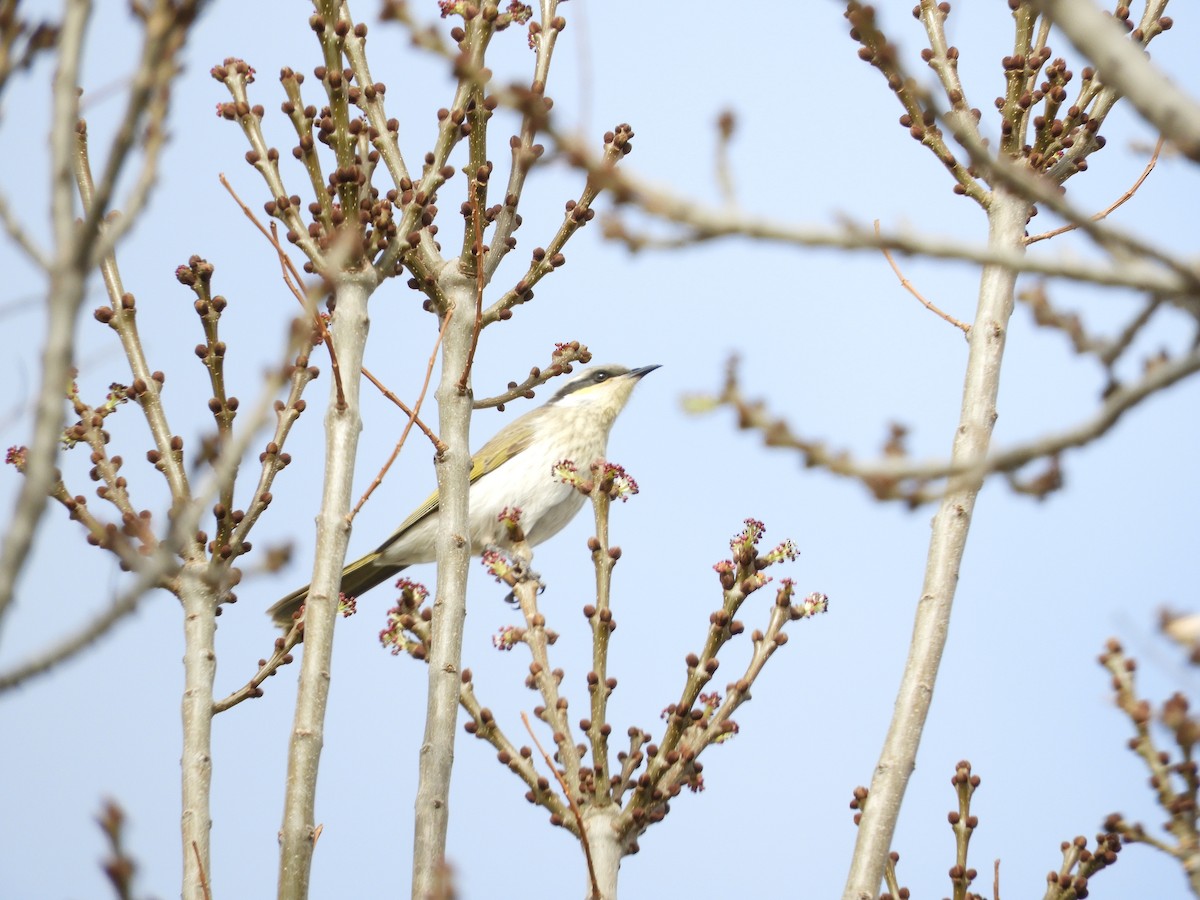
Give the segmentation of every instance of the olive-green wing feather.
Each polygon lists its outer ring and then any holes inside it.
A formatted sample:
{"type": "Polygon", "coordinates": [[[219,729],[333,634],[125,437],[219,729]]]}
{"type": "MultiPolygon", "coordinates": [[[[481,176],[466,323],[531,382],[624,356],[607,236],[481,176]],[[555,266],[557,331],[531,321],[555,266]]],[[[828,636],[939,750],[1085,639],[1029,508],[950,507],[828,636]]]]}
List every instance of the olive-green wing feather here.
{"type": "MultiPolygon", "coordinates": [[[[377,562],[380,555],[393,544],[409,529],[435,512],[439,505],[439,494],[436,489],[425,501],[412,512],[389,538],[373,551],[346,566],[342,574],[340,591],[349,596],[358,596],[385,581],[405,567],[394,565],[382,565],[377,562]]],[[[473,457],[469,482],[473,483],[528,447],[532,440],[534,429],[523,425],[523,416],[491,439],[473,457]]],[[[277,625],[288,628],[296,612],[306,600],[310,585],[306,585],[281,599],[268,610],[277,625]]]]}
{"type": "MultiPolygon", "coordinates": [[[[472,467],[469,480],[472,484],[485,475],[495,470],[508,460],[526,449],[532,441],[533,428],[519,429],[522,420],[518,419],[507,429],[503,430],[486,443],[472,458],[472,467]],[[520,431],[515,440],[509,440],[514,428],[520,431]]],[[[435,512],[439,506],[439,492],[435,489],[373,553],[359,561],[367,560],[374,555],[382,553],[396,542],[409,529],[435,512]]],[[[348,573],[357,563],[347,568],[348,573]]]]}
{"type": "MultiPolygon", "coordinates": [[[[348,565],[343,571],[339,591],[345,595],[356,597],[389,579],[406,567],[398,565],[381,565],[376,563],[379,553],[373,552],[348,565]]],[[[310,585],[305,585],[284,597],[269,608],[268,612],[277,626],[288,629],[291,625],[296,613],[307,600],[310,585]]]]}

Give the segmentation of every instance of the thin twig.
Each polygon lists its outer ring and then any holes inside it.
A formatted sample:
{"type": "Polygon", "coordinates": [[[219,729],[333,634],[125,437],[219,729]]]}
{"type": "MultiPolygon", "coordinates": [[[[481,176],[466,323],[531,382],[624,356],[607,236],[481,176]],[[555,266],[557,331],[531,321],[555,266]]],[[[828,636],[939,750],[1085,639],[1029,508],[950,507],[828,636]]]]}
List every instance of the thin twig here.
{"type": "Polygon", "coordinates": [[[199,876],[200,887],[205,900],[211,900],[211,893],[207,881],[197,842],[193,841],[191,845],[196,859],[199,876]]]}
{"type": "MultiPolygon", "coordinates": [[[[414,422],[419,421],[417,417],[426,396],[431,380],[433,368],[448,325],[453,315],[453,309],[450,309],[444,318],[429,359],[422,387],[412,412],[392,453],[350,513],[348,519],[352,521],[377,487],[381,484],[384,477],[400,453],[414,422]]],[[[422,423],[421,427],[434,443],[439,457],[445,452],[447,446],[422,423]]],[[[391,394],[374,377],[370,372],[363,368],[363,374],[387,395],[391,394]]]]}
{"type": "Polygon", "coordinates": [[[736,118],[732,110],[726,109],[719,115],[717,123],[717,142],[715,152],[715,177],[722,199],[727,206],[732,207],[736,206],[736,193],[732,175],[729,151],[731,141],[736,129],[736,118]]]}
{"type": "Polygon", "coordinates": [[[26,254],[30,260],[38,268],[45,272],[49,272],[52,267],[52,263],[43,250],[34,240],[24,227],[20,220],[15,216],[6,198],[0,194],[0,220],[9,236],[26,254]]]}
{"type": "Polygon", "coordinates": [[[399,407],[402,412],[409,417],[416,425],[429,439],[437,452],[443,450],[445,446],[420,417],[417,412],[424,397],[423,393],[419,398],[417,407],[413,409],[403,402],[400,398],[373,375],[370,371],[363,367],[363,375],[368,378],[385,397],[399,407]]]}
{"type": "Polygon", "coordinates": [[[144,138],[145,164],[126,205],[132,214],[144,205],[154,180],[157,158],[164,142],[164,126],[169,110],[170,87],[180,69],[175,60],[182,53],[189,30],[198,12],[196,0],[175,4],[157,3],[152,11],[147,9],[143,17],[144,35],[139,61],[132,78],[126,108],[113,134],[103,170],[94,185],[91,206],[85,210],[83,233],[96,233],[97,239],[91,250],[91,262],[98,263],[114,249],[116,241],[134,223],[134,215],[100,235],[98,225],[106,216],[119,179],[139,136],[144,138]]]}
{"type": "Polygon", "coordinates": [[[472,407],[476,410],[495,407],[502,411],[507,403],[521,397],[528,399],[533,398],[533,389],[571,371],[571,364],[577,361],[586,364],[593,358],[587,347],[574,340],[566,344],[558,345],[551,355],[551,365],[545,369],[535,368],[531,369],[530,375],[521,383],[510,382],[508,388],[504,393],[487,398],[475,400],[472,407]]]}
{"type": "Polygon", "coordinates": [[[285,273],[290,273],[295,282],[284,276],[284,282],[310,316],[329,353],[332,373],[337,390],[338,409],[345,409],[345,401],[340,367],[332,338],[323,318],[319,313],[305,291],[299,289],[303,282],[292,261],[280,244],[274,221],[270,230],[263,226],[254,213],[235,191],[223,173],[219,173],[219,180],[246,216],[272,245],[278,256],[285,273]]]}
{"type": "Polygon", "coordinates": [[[579,830],[579,836],[585,855],[593,892],[592,896],[593,900],[599,900],[601,895],[592,860],[588,839],[581,812],[564,779],[549,754],[545,751],[533,730],[526,713],[522,710],[521,719],[538,750],[542,755],[547,765],[557,781],[576,819],[579,830]]]}
{"type": "Polygon", "coordinates": [[[290,651],[301,642],[303,634],[303,620],[296,620],[284,637],[277,638],[275,647],[271,657],[261,663],[258,670],[245,685],[213,704],[213,715],[223,712],[248,699],[261,696],[260,688],[267,678],[273,675],[282,666],[292,662],[290,651]]]}
{"type": "MultiPolygon", "coordinates": [[[[880,250],[898,278],[902,286],[929,310],[947,322],[962,330],[965,334],[969,334],[970,326],[941,310],[922,295],[903,274],[891,253],[886,247],[881,246],[880,250]]],[[[873,223],[876,236],[881,235],[880,222],[877,218],[873,223]]]]}
{"type": "MultiPolygon", "coordinates": [[[[1164,138],[1160,136],[1154,148],[1152,156],[1141,174],[1132,186],[1120,197],[1106,209],[1093,215],[1091,221],[1099,221],[1105,218],[1133,197],[1146,179],[1154,169],[1165,142],[1164,138]]],[[[1055,237],[1078,228],[1078,224],[1071,223],[1053,230],[1029,237],[1024,240],[1027,245],[1055,237]]]]}

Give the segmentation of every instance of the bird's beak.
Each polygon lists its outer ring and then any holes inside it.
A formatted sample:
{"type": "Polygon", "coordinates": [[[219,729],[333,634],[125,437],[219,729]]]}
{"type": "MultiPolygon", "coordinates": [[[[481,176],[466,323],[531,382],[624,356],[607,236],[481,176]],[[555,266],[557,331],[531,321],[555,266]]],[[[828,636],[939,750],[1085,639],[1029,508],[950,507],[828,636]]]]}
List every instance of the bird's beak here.
{"type": "Polygon", "coordinates": [[[634,369],[629,372],[630,375],[638,379],[660,367],[660,364],[654,364],[634,369]]]}

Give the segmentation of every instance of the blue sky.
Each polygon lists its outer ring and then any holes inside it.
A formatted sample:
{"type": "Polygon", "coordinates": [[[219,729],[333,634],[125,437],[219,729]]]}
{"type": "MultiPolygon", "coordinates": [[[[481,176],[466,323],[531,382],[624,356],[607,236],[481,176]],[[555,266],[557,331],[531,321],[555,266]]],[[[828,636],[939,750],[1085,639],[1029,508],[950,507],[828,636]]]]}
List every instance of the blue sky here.
{"type": "MultiPolygon", "coordinates": [[[[567,245],[567,262],[513,318],[484,333],[474,378],[481,396],[545,363],[555,341],[582,340],[600,362],[664,366],[643,381],[613,432],[609,455],[637,477],[642,494],[615,511],[611,535],[625,551],[615,577],[613,733],[636,724],[656,734],[721,596],[712,568],[748,515],[765,521],[768,541],[792,537],[803,555],[782,574],[830,596],[830,614],[795,626],[738,716],[739,737],[705,754],[706,792],[682,796],[621,869],[624,898],[678,895],[837,896],[854,841],[850,791],[869,781],[893,702],[921,583],[931,511],[877,506],[860,486],[808,469],[735,428],[728,413],[686,416],[682,396],[719,387],[728,354],[742,355],[743,384],[801,431],[870,458],[895,419],[908,425],[918,459],[947,454],[959,408],[966,342],[902,291],[881,255],[762,246],[738,239],[636,257],[602,239],[596,222],[567,245]]],[[[953,765],[967,757],[981,777],[972,858],[983,891],[999,856],[1002,895],[1031,896],[1059,863],[1058,842],[1094,832],[1117,808],[1155,828],[1160,820],[1095,657],[1114,633],[1142,660],[1141,684],[1152,697],[1196,689],[1195,677],[1153,633],[1158,607],[1193,608],[1199,579],[1196,384],[1185,383],[1139,407],[1099,444],[1065,456],[1067,487],[1040,504],[989,484],[976,507],[945,660],[896,840],[902,882],[923,895],[949,893],[953,765]]],[[[799,222],[872,221],[983,241],[987,222],[897,121],[902,111],[875,71],[857,58],[837,3],[737,16],[728,5],[648,12],[643,4],[570,2],[550,82],[556,111],[596,141],[619,121],[634,125],[634,151],[623,164],[655,182],[715,204],[713,121],[728,106],[739,116],[730,158],[742,209],[799,222]]],[[[1,699],[5,816],[0,828],[0,896],[52,898],[105,896],[95,815],[107,795],[126,808],[141,894],[177,893],[181,615],[172,596],[154,593],[132,618],[79,659],[1,699]]],[[[254,209],[266,199],[238,128],[212,112],[226,97],[207,69],[231,55],[252,63],[273,142],[291,147],[275,74],[284,64],[310,73],[318,58],[302,4],[214,4],[196,28],[176,95],[158,195],[118,256],[153,366],[165,370],[169,416],[190,447],[211,427],[206,378],[191,349],[203,337],[174,269],[196,252],[217,266],[213,288],[230,299],[222,324],[233,393],[249,402],[295,311],[270,250],[217,184],[222,171],[254,209]]],[[[375,641],[389,598],[381,587],[339,628],[317,814],[325,828],[315,858],[313,896],[385,897],[408,892],[412,805],[425,699],[425,671],[411,659],[390,657],[375,641]]],[[[567,833],[550,827],[488,745],[460,736],[449,848],[462,897],[560,898],[583,891],[583,858],[567,833]]],[[[297,666],[270,680],[265,698],[220,715],[214,726],[213,881],[217,896],[260,897],[273,892],[286,750],[297,666]]],[[[280,575],[248,578],[219,622],[217,694],[242,685],[274,638],[264,608],[307,577],[321,468],[323,371],[254,544],[297,543],[292,565],[280,575]]],[[[107,603],[124,580],[58,508],[49,511],[0,641],[4,669],[107,603]]],[[[1001,448],[1085,419],[1099,403],[1103,374],[1019,307],[1013,320],[994,442],[1001,448]]],[[[577,712],[586,701],[589,522],[583,517],[535,553],[548,624],[563,633],[554,657],[577,712]]],[[[400,30],[373,23],[374,4],[357,4],[354,13],[373,24],[368,51],[409,156],[420,159],[451,88],[445,64],[411,49],[400,30]]],[[[464,653],[481,699],[521,744],[520,713],[539,701],[522,687],[528,660],[491,650],[490,634],[515,620],[499,586],[474,568],[464,653]]],[[[0,189],[46,238],[45,112],[50,70],[44,63],[8,88],[0,134],[9,164],[0,189]]],[[[26,441],[41,329],[38,278],[5,242],[2,311],[8,328],[6,445],[26,441]]],[[[436,329],[399,280],[375,294],[367,366],[404,398],[415,395],[436,329]]],[[[993,132],[1009,18],[1003,4],[963,4],[947,24],[971,99],[993,132]]],[[[1196,169],[1168,157],[1115,220],[1169,249],[1191,253],[1196,169]]],[[[121,3],[99,3],[85,67],[90,132],[100,140],[121,107],[104,89],[129,73],[133,31],[121,3]]],[[[1124,112],[1106,126],[1109,145],[1069,187],[1079,207],[1102,209],[1142,171],[1154,135],[1124,112]]],[[[416,440],[356,522],[351,552],[372,548],[433,486],[430,448],[416,440]]],[[[529,248],[546,244],[581,179],[553,166],[530,183],[518,250],[497,276],[496,291],[520,278],[529,248]]],[[[1132,847],[1094,882],[1093,896],[1184,896],[1180,869],[1145,847],[1132,847]]],[[[978,281],[972,265],[901,260],[906,275],[947,312],[970,320],[978,281]]],[[[133,410],[121,410],[111,428],[141,506],[159,510],[166,499],[144,455],[149,437],[133,410]]],[[[1109,334],[1137,310],[1137,297],[1114,289],[1051,285],[1051,297],[1109,334]]],[[[79,384],[98,400],[109,381],[129,380],[111,335],[84,314],[79,384]]],[[[1197,85],[1196,20],[1183,6],[1153,55],[1187,89],[1197,85]]],[[[402,425],[384,399],[368,399],[358,481],[366,488],[402,425]]],[[[497,37],[491,64],[501,82],[525,76],[532,58],[516,30],[497,37]]],[[[1185,345],[1188,323],[1167,314],[1138,355],[1185,345]]],[[[897,8],[883,24],[917,60],[918,23],[897,8]]],[[[472,424],[476,447],[507,419],[484,410],[472,424]]],[[[76,493],[89,489],[79,451],[62,463],[76,493]]],[[[508,123],[498,116],[492,157],[506,173],[508,123]]],[[[1038,252],[1087,256],[1089,246],[1066,237],[1038,252]]],[[[742,615],[749,630],[766,622],[765,592],[742,615]]],[[[721,673],[739,670],[748,649],[733,645],[721,673]]],[[[300,169],[284,169],[293,192],[304,193],[300,169]]],[[[0,477],[4,498],[15,495],[17,474],[0,477]]],[[[85,311],[106,302],[96,281],[85,311]]],[[[432,585],[432,565],[411,574],[432,585]]],[[[433,21],[434,3],[412,8],[433,21]]]]}

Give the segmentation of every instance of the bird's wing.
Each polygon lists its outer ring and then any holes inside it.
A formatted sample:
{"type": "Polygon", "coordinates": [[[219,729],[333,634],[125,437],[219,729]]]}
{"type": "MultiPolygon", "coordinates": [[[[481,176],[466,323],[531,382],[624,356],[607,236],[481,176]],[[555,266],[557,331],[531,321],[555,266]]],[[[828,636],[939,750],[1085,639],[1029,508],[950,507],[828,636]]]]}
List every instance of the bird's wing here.
{"type": "MultiPolygon", "coordinates": [[[[532,441],[533,429],[525,429],[525,433],[505,447],[508,437],[503,430],[487,442],[472,458],[472,466],[469,483],[474,484],[478,479],[500,467],[504,463],[526,449],[532,441]]],[[[393,544],[409,529],[435,512],[439,506],[439,492],[435,489],[370,556],[373,557],[383,552],[393,544]]]]}

